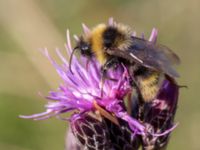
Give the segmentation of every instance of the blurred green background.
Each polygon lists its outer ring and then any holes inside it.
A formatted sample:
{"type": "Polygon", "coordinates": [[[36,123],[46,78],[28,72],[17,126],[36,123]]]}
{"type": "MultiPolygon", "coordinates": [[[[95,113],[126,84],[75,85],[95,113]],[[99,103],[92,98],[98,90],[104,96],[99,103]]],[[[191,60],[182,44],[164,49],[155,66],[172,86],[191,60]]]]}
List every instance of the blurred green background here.
{"type": "Polygon", "coordinates": [[[116,21],[128,24],[140,35],[143,31],[148,38],[152,27],[158,28],[159,32],[158,40],[173,49],[181,58],[182,64],[177,68],[182,77],[178,80],[180,84],[188,85],[190,89],[181,89],[179,104],[176,120],[180,123],[178,127],[173,133],[168,149],[173,150],[179,149],[184,150],[200,150],[200,99],[199,101],[200,94],[199,90],[200,86],[200,37],[200,0],[167,0],[163,1],[159,0],[90,0],[76,0],[72,1],[66,0],[0,0],[0,150],[60,150],[64,149],[64,140],[67,124],[63,121],[53,119],[40,121],[24,120],[17,117],[21,114],[30,114],[40,112],[44,110],[43,105],[47,102],[37,94],[40,90],[45,96],[49,90],[56,89],[60,81],[54,69],[45,57],[37,50],[42,47],[47,47],[53,55],[56,46],[64,50],[65,36],[66,29],[69,28],[72,33],[81,34],[81,23],[84,22],[90,27],[102,22],[106,22],[109,17],[114,17],[116,21]]]}

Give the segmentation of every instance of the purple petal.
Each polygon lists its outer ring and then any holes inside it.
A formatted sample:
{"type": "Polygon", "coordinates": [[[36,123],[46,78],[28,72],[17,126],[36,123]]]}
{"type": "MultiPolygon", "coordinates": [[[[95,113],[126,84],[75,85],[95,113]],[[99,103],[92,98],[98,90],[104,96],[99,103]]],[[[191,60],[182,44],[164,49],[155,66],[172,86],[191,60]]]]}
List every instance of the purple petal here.
{"type": "Polygon", "coordinates": [[[84,32],[86,35],[90,35],[91,31],[90,30],[84,23],[82,23],[82,27],[84,32]]]}
{"type": "Polygon", "coordinates": [[[156,28],[153,28],[150,36],[149,41],[154,42],[152,43],[156,43],[157,39],[158,31],[156,28]]]}

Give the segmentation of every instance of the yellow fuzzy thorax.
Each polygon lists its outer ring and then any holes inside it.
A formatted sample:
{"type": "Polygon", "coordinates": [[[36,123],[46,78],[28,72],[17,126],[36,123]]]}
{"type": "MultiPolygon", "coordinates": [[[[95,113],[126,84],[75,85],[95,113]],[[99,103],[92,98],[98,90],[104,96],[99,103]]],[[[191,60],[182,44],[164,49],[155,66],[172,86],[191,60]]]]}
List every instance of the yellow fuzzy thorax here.
{"type": "MultiPolygon", "coordinates": [[[[106,29],[107,29],[108,25],[104,24],[100,24],[98,25],[92,29],[91,33],[86,37],[86,41],[89,41],[91,44],[91,48],[93,53],[101,65],[104,65],[107,59],[107,56],[105,52],[104,47],[103,34],[106,29]]],[[[123,38],[116,38],[115,45],[118,49],[123,50],[128,48],[131,43],[131,38],[130,38],[132,33],[130,28],[127,26],[120,24],[114,24],[113,27],[117,29],[119,33],[121,33],[123,36],[123,38]]]]}
{"type": "Polygon", "coordinates": [[[92,48],[93,52],[95,55],[97,59],[100,63],[101,64],[103,65],[106,61],[106,56],[104,51],[103,42],[103,32],[105,31],[106,27],[106,25],[105,24],[101,24],[99,25],[92,30],[90,38],[92,44],[92,48]]]}
{"type": "Polygon", "coordinates": [[[122,50],[122,51],[127,49],[131,44],[132,40],[131,37],[133,33],[130,27],[120,23],[118,23],[113,26],[118,29],[118,32],[124,35],[124,36],[123,40],[122,38],[118,38],[116,42],[117,43],[116,47],[117,45],[118,49],[122,50]]]}

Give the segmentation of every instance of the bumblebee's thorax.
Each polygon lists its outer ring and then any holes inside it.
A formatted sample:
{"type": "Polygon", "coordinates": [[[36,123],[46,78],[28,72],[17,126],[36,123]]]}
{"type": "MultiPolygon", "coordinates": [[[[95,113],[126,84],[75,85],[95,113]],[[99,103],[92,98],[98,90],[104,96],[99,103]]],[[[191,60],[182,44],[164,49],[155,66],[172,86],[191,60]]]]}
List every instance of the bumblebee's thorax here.
{"type": "Polygon", "coordinates": [[[105,24],[101,24],[99,25],[93,29],[90,37],[91,47],[92,50],[97,59],[100,63],[100,64],[104,64],[106,61],[106,54],[105,54],[103,42],[104,42],[103,39],[103,34],[106,28],[106,25],[105,24]]]}
{"type": "Polygon", "coordinates": [[[93,29],[90,36],[88,38],[91,44],[91,48],[93,53],[97,59],[100,63],[102,65],[105,63],[108,57],[108,53],[107,55],[105,51],[107,49],[111,49],[118,50],[116,49],[124,50],[128,49],[128,48],[131,44],[131,33],[132,33],[129,27],[120,24],[112,25],[114,26],[109,26],[104,24],[100,24],[93,29]]]}

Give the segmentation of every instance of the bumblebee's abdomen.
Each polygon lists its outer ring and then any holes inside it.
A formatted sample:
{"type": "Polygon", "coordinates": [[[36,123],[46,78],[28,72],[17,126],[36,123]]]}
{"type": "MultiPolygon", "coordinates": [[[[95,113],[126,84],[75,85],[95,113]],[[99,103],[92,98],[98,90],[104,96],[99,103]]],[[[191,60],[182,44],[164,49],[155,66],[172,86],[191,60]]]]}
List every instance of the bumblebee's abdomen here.
{"type": "Polygon", "coordinates": [[[147,78],[142,80],[139,82],[139,86],[141,93],[142,96],[145,101],[150,101],[155,98],[159,90],[158,79],[158,75],[154,74],[150,75],[152,76],[147,77],[147,78]]]}
{"type": "Polygon", "coordinates": [[[137,69],[135,79],[136,77],[136,83],[142,97],[145,102],[149,102],[154,99],[157,95],[159,91],[161,83],[162,83],[163,79],[163,74],[159,72],[150,70],[148,69],[142,68],[142,70],[138,70],[137,69]]]}

